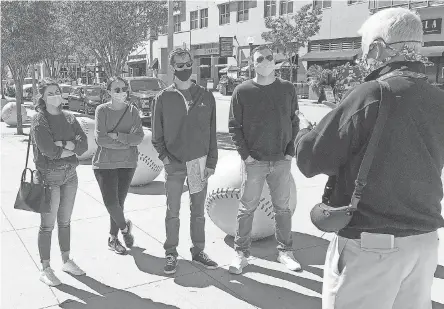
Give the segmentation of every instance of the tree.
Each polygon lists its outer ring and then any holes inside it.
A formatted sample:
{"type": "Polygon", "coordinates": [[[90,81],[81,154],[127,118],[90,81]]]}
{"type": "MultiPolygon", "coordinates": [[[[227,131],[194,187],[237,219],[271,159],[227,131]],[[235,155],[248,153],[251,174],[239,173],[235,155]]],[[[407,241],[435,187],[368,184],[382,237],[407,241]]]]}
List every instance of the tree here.
{"type": "Polygon", "coordinates": [[[43,61],[49,73],[49,78],[55,79],[59,76],[61,68],[68,64],[70,56],[75,48],[75,44],[71,38],[66,20],[66,11],[68,7],[66,2],[60,1],[50,2],[53,15],[53,20],[49,27],[48,36],[46,37],[45,44],[46,45],[45,54],[43,61]]]}
{"type": "Polygon", "coordinates": [[[21,105],[23,102],[23,81],[28,71],[30,66],[39,62],[43,59],[46,46],[45,41],[49,33],[49,27],[53,18],[53,14],[50,1],[1,1],[1,33],[2,37],[1,48],[2,57],[7,65],[14,79],[16,90],[17,114],[17,134],[23,134],[21,114],[21,105]]]}
{"type": "Polygon", "coordinates": [[[100,64],[103,65],[105,72],[108,77],[121,74],[128,55],[133,50],[148,37],[150,28],[156,28],[164,23],[167,16],[165,1],[72,1],[68,3],[69,9],[67,15],[66,13],[69,31],[74,41],[77,46],[82,46],[89,50],[100,64]]]}
{"type": "Polygon", "coordinates": [[[266,42],[270,42],[270,47],[283,49],[284,54],[288,60],[290,68],[290,81],[293,82],[293,70],[295,59],[301,47],[305,47],[310,38],[318,33],[320,29],[320,23],[322,19],[322,12],[320,8],[312,8],[312,4],[307,4],[302,7],[293,17],[287,18],[281,16],[279,17],[267,17],[265,21],[265,27],[271,31],[263,32],[261,36],[266,42]]]}

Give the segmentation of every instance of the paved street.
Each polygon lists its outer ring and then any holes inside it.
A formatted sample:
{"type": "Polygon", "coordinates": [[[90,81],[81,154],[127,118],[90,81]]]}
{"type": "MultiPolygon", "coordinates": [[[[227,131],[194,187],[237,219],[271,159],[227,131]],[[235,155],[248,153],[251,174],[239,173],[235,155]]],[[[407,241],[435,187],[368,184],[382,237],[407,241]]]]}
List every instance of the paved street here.
{"type": "MultiPolygon", "coordinates": [[[[180,255],[179,270],[174,276],[163,275],[164,257],[163,243],[165,239],[164,222],[166,199],[164,189],[164,176],[163,171],[154,182],[144,187],[131,188],[125,206],[126,216],[134,222],[135,246],[127,256],[118,256],[107,249],[109,217],[103,203],[100,191],[89,164],[85,163],[78,167],[79,185],[72,221],[72,257],[86,272],[87,276],[73,277],[61,272],[61,261],[58,246],[57,233],[53,233],[52,248],[52,266],[64,284],[51,289],[39,281],[39,259],[37,247],[37,236],[40,219],[38,215],[12,209],[25,159],[27,136],[15,136],[16,128],[10,128],[2,121],[1,126],[1,267],[1,309],[80,308],[87,309],[149,309],[153,308],[210,309],[241,309],[252,308],[275,309],[320,309],[324,257],[331,235],[322,233],[311,224],[308,211],[320,198],[327,177],[321,176],[307,179],[298,170],[293,161],[292,172],[296,180],[298,199],[296,211],[293,217],[293,232],[295,256],[303,265],[303,273],[292,273],[276,262],[275,240],[271,238],[253,243],[251,264],[241,276],[230,275],[226,270],[233,256],[233,238],[227,236],[207,218],[206,235],[207,253],[221,265],[218,269],[210,271],[189,262],[191,258],[189,250],[189,196],[187,192],[183,193],[182,201],[180,243],[178,250],[180,255]]],[[[444,244],[441,240],[439,264],[435,277],[432,294],[435,309],[444,308],[444,244]]],[[[229,98],[217,96],[218,115],[217,128],[220,133],[227,132],[229,98]]],[[[330,109],[301,101],[301,111],[311,120],[317,122],[330,109]]],[[[220,159],[227,155],[228,150],[220,150],[220,159]]],[[[440,237],[444,240],[444,231],[440,229],[440,237]]],[[[29,124],[24,131],[29,133],[29,124]]]]}

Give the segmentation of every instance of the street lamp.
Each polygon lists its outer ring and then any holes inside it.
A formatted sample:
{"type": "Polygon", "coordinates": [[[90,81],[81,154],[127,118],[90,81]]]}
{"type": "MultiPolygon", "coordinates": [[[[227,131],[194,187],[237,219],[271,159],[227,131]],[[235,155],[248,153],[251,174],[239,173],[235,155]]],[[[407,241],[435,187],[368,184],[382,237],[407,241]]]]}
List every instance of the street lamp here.
{"type": "MultiPolygon", "coordinates": [[[[247,43],[249,44],[250,50],[250,57],[252,63],[253,61],[253,57],[252,53],[253,49],[254,37],[251,37],[251,36],[247,38],[247,43]]],[[[251,69],[251,63],[249,63],[249,78],[251,79],[252,74],[251,69]]]]}

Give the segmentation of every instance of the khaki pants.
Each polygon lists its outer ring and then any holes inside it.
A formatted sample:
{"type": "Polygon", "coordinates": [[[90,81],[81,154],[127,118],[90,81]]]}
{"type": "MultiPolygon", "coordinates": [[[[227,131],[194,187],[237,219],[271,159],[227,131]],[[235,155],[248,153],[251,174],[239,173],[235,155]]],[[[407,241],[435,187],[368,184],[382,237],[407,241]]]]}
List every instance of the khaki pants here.
{"type": "Polygon", "coordinates": [[[322,303],[322,309],[432,309],[431,294],[431,288],[438,259],[438,235],[436,231],[429,233],[407,237],[395,238],[394,249],[373,249],[361,248],[361,241],[346,238],[336,235],[331,242],[327,252],[324,273],[322,303]]]}

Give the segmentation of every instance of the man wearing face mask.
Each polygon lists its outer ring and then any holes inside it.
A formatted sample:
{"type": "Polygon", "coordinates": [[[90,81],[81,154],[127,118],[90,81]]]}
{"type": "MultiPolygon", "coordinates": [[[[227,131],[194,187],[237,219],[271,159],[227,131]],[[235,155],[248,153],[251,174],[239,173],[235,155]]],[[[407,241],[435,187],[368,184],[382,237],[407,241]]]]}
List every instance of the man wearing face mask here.
{"type": "Polygon", "coordinates": [[[171,68],[174,72],[174,84],[159,93],[155,100],[152,124],[152,142],[165,166],[167,208],[165,221],[166,229],[166,239],[164,246],[166,253],[166,262],[164,270],[165,274],[171,274],[176,272],[177,263],[180,219],[179,221],[179,213],[184,182],[187,177],[190,191],[191,216],[190,225],[193,246],[191,252],[193,262],[198,263],[209,269],[215,269],[218,265],[208,257],[203,250],[205,245],[205,228],[204,205],[207,190],[206,181],[214,173],[218,157],[216,134],[216,110],[215,99],[211,92],[191,81],[192,65],[193,63],[189,51],[180,48],[171,52],[169,59],[171,68]],[[198,170],[200,187],[196,189],[193,184],[196,169],[198,170]]]}
{"type": "Polygon", "coordinates": [[[289,270],[301,270],[300,264],[295,260],[292,252],[291,213],[289,205],[290,191],[291,160],[295,154],[294,141],[299,128],[299,119],[295,114],[298,109],[297,93],[293,84],[287,81],[276,78],[274,73],[275,65],[272,51],[267,46],[260,46],[252,51],[256,76],[253,80],[249,80],[236,87],[232,96],[229,120],[229,129],[234,143],[243,161],[241,197],[237,218],[237,229],[235,241],[236,256],[229,269],[230,273],[238,274],[242,273],[242,269],[247,265],[250,252],[252,224],[255,210],[258,206],[265,180],[269,187],[275,214],[276,228],[275,236],[278,242],[278,261],[285,265],[289,270]]]}
{"type": "Polygon", "coordinates": [[[347,93],[338,107],[325,116],[313,130],[304,126],[309,124],[301,119],[302,128],[296,140],[296,153],[297,163],[304,176],[311,177],[320,174],[334,175],[329,203],[332,207],[348,205],[351,200],[361,163],[382,106],[388,106],[388,118],[384,125],[361,198],[349,224],[334,235],[327,252],[324,270],[322,309],[345,309],[428,309],[432,307],[431,290],[438,257],[438,238],[437,229],[444,227],[444,221],[441,214],[441,201],[443,197],[442,176],[444,160],[444,92],[428,83],[422,58],[419,53],[423,36],[423,29],[420,17],[407,9],[393,8],[383,10],[371,16],[361,28],[362,46],[365,62],[371,71],[365,82],[347,93]],[[387,82],[391,89],[381,88],[377,80],[387,82]]]}

